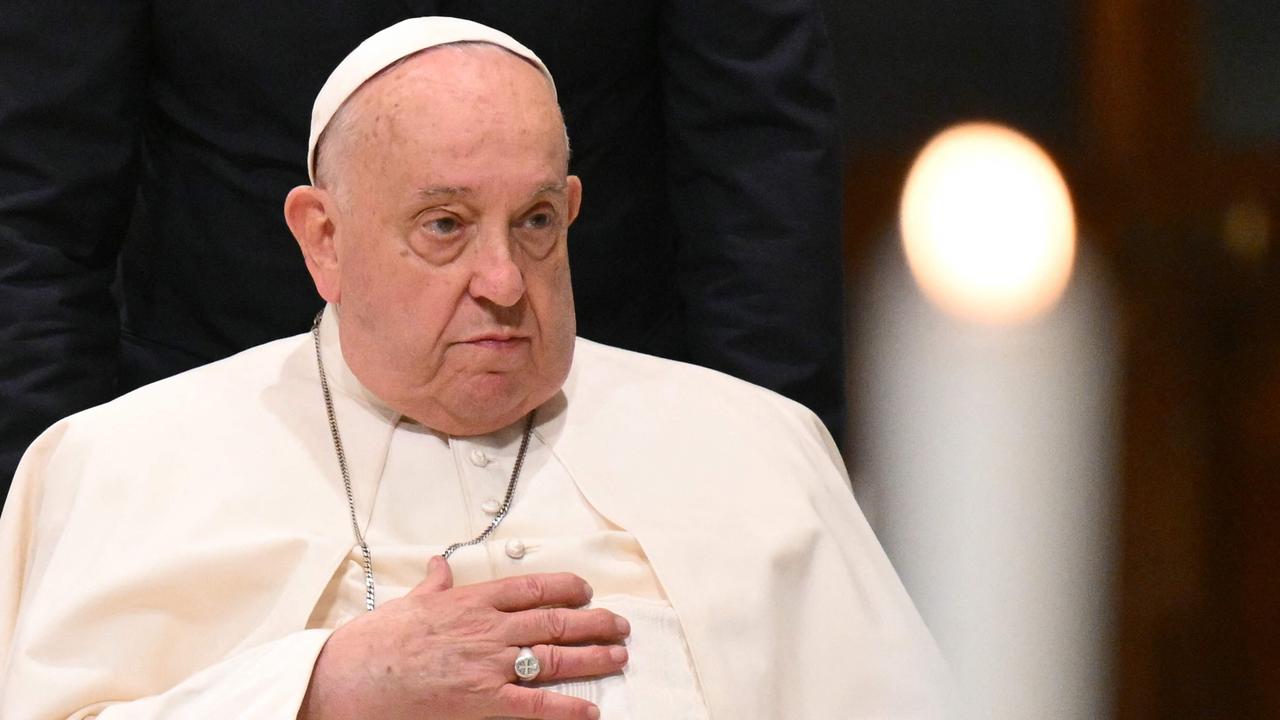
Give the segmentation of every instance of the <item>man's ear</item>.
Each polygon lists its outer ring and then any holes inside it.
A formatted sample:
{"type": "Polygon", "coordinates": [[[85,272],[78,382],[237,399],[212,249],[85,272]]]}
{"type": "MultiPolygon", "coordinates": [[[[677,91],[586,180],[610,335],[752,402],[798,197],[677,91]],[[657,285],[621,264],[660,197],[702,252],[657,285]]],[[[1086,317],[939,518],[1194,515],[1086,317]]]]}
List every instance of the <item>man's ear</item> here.
{"type": "Polygon", "coordinates": [[[566,178],[568,209],[568,221],[571,225],[577,218],[581,208],[582,194],[583,191],[582,184],[578,176],[571,175],[566,178]]]}
{"type": "Polygon", "coordinates": [[[308,270],[321,297],[329,303],[340,303],[340,263],[335,245],[336,225],[336,202],[331,193],[322,188],[306,185],[293,188],[286,198],[284,206],[285,220],[300,247],[308,270]]]}

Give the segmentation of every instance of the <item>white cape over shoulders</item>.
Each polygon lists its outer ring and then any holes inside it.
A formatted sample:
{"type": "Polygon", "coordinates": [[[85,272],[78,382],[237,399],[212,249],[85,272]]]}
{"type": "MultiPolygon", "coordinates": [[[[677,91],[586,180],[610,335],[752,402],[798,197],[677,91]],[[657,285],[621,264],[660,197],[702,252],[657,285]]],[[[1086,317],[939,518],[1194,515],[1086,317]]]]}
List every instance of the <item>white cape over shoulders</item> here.
{"type": "MultiPolygon", "coordinates": [[[[327,630],[304,630],[312,608],[353,544],[347,506],[335,463],[309,334],[277,341],[150,386],[57,423],[32,445],[20,466],[0,523],[0,718],[293,718],[327,630]]],[[[711,718],[893,718],[942,716],[942,668],[932,641],[854,500],[836,450],[815,415],[783,397],[715,372],[578,340],[572,372],[562,391],[540,410],[539,432],[596,510],[638,539],[681,622],[711,718]]],[[[395,419],[386,410],[338,384],[334,399],[358,493],[378,482],[395,419]]]]}

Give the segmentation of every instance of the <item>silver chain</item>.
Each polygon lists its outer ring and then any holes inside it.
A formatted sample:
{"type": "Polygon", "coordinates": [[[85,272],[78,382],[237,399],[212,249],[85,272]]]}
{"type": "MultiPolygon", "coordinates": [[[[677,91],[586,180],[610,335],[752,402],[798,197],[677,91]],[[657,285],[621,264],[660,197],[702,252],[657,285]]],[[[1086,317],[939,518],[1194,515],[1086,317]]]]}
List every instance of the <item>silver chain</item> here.
{"type": "MultiPolygon", "coordinates": [[[[323,311],[314,318],[312,331],[321,387],[333,443],[344,484],[354,538],[361,549],[365,579],[366,611],[373,611],[375,607],[375,587],[370,550],[359,527],[348,465],[340,435],[334,406],[321,354],[320,327],[323,311]]],[[[446,561],[457,549],[478,544],[487,540],[505,518],[509,511],[530,440],[536,411],[530,411],[527,417],[521,442],[502,504],[488,526],[473,539],[449,545],[441,554],[446,561]]]]}

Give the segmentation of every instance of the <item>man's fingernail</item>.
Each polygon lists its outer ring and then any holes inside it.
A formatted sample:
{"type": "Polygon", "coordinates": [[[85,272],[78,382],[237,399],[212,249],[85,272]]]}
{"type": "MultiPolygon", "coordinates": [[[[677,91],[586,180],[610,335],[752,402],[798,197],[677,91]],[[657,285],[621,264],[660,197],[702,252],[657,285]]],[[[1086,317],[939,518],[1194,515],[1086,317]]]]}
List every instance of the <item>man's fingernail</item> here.
{"type": "Polygon", "coordinates": [[[630,629],[630,624],[625,618],[618,616],[615,621],[618,631],[624,635],[629,633],[630,629]]]}
{"type": "Polygon", "coordinates": [[[610,649],[610,658],[616,663],[622,663],[626,661],[627,657],[627,650],[621,646],[612,646],[610,649]]]}
{"type": "Polygon", "coordinates": [[[599,720],[600,716],[600,711],[598,707],[593,705],[594,706],[589,707],[587,713],[589,720],[599,720]]]}
{"type": "Polygon", "coordinates": [[[584,591],[587,598],[590,599],[593,595],[593,590],[589,583],[584,582],[584,591]]]}
{"type": "Polygon", "coordinates": [[[440,556],[434,555],[429,559],[427,569],[428,573],[434,572],[438,567],[441,560],[440,556]]]}

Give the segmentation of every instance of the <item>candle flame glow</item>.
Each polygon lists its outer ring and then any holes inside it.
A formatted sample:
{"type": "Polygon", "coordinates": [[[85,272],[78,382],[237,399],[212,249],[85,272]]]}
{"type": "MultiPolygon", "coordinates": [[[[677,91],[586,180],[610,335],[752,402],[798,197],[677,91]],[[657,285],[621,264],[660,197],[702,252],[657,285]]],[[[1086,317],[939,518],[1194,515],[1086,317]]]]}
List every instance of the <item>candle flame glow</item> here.
{"type": "Polygon", "coordinates": [[[929,142],[916,159],[906,181],[900,207],[901,233],[909,268],[925,295],[947,312],[971,320],[994,323],[1017,323],[1033,318],[1052,308],[1065,290],[1074,262],[1076,231],[1074,212],[1066,182],[1048,154],[1029,138],[1007,127],[986,123],[968,123],[945,130],[929,142]]]}

